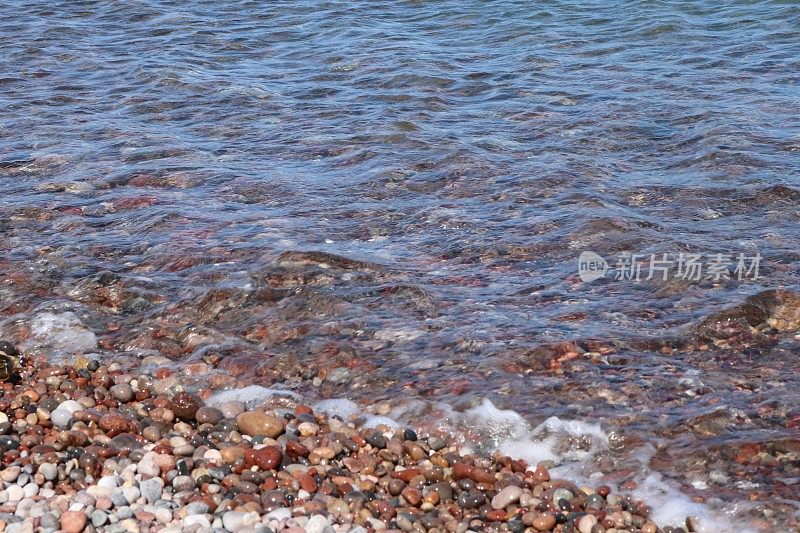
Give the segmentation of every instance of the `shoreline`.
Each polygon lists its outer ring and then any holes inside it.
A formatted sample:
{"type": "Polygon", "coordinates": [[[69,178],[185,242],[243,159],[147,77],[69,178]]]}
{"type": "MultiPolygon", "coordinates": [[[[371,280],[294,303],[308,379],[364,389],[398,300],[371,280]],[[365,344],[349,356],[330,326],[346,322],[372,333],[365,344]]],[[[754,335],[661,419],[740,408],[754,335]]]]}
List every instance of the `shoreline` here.
{"type": "Polygon", "coordinates": [[[0,404],[9,421],[2,422],[3,469],[0,473],[0,517],[7,517],[5,531],[124,531],[370,531],[382,529],[412,531],[577,531],[583,533],[712,531],[698,518],[689,516],[683,528],[659,527],[650,518],[649,504],[616,492],[609,485],[583,486],[551,475],[548,463],[531,464],[497,453],[492,456],[468,453],[459,443],[443,434],[424,435],[406,427],[360,428],[288,397],[267,399],[263,409],[228,397],[213,407],[191,392],[158,393],[148,376],[131,377],[116,362],[106,366],[80,357],[75,366],[51,366],[40,360],[20,369],[17,384],[3,383],[0,404]]]}

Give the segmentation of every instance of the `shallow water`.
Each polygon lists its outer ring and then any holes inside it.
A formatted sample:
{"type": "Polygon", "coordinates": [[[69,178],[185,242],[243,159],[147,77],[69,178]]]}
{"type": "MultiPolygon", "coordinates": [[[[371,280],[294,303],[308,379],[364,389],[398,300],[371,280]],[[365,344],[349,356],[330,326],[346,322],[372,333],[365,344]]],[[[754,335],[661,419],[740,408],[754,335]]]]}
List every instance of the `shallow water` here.
{"type": "Polygon", "coordinates": [[[2,332],[33,351],[68,357],[78,350],[138,357],[153,355],[213,365],[212,387],[279,384],[311,398],[344,397],[401,411],[407,401],[469,409],[487,398],[537,424],[551,416],[596,423],[623,434],[631,455],[646,441],[657,446],[644,469],[672,479],[698,500],[754,501],[745,514],[787,529],[798,521],[800,382],[795,331],[717,341],[699,338],[694,328],[701,320],[768,288],[799,288],[797,260],[800,241],[800,6],[795,2],[594,2],[579,6],[559,1],[465,6],[458,2],[115,2],[4,2],[0,9],[0,243],[2,332]],[[699,253],[762,256],[758,279],[705,281],[579,280],[578,254],[592,249],[613,264],[617,254],[699,253]]]}

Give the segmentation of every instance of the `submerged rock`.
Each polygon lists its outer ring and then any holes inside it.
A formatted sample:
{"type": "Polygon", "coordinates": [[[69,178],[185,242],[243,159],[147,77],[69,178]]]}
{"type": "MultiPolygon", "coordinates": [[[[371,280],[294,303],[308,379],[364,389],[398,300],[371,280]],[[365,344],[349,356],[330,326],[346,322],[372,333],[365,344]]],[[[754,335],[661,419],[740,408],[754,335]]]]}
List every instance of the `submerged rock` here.
{"type": "Polygon", "coordinates": [[[35,315],[31,321],[30,328],[32,338],[31,342],[39,347],[48,349],[65,354],[85,353],[96,349],[98,345],[96,335],[88,329],[73,311],[67,311],[62,313],[42,312],[35,315]]]}
{"type": "Polygon", "coordinates": [[[740,304],[734,307],[715,314],[702,321],[698,328],[698,334],[713,338],[725,338],[738,328],[763,328],[768,327],[781,332],[790,332],[800,329],[800,293],[785,289],[770,289],[748,297],[740,304]]]}
{"type": "Polygon", "coordinates": [[[379,271],[384,269],[378,264],[365,261],[356,260],[341,256],[325,252],[315,251],[285,251],[275,260],[275,265],[286,268],[293,268],[313,266],[329,269],[351,271],[358,270],[379,271]]]}

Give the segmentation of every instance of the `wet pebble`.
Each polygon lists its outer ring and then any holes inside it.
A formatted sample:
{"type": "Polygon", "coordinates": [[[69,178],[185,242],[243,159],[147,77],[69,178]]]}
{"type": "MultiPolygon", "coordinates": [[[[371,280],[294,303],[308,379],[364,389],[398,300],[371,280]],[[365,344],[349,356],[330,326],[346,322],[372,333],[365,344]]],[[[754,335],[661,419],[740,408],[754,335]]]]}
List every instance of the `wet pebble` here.
{"type": "Polygon", "coordinates": [[[283,424],[279,419],[264,412],[256,411],[240,413],[236,418],[236,423],[242,433],[254,436],[258,435],[273,438],[278,437],[284,430],[283,424]]]}
{"type": "Polygon", "coordinates": [[[518,501],[523,492],[523,490],[519,487],[511,485],[513,486],[508,486],[503,489],[494,496],[491,502],[492,507],[496,509],[503,509],[509,505],[518,501]]]}
{"type": "Polygon", "coordinates": [[[134,397],[134,392],[132,388],[129,384],[119,384],[111,387],[110,391],[114,398],[120,402],[125,403],[130,402],[134,397]]]}

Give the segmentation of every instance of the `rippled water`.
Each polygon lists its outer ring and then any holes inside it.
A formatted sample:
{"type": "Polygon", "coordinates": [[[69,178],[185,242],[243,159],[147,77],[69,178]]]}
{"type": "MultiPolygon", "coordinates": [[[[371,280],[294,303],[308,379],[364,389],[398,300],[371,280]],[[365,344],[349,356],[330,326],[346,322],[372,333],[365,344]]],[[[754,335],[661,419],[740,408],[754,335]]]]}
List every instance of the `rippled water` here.
{"type": "Polygon", "coordinates": [[[673,479],[699,500],[753,501],[746,514],[785,528],[798,523],[800,392],[798,342],[792,331],[711,340],[695,333],[700,321],[768,288],[798,288],[800,157],[800,5],[793,1],[536,3],[111,1],[11,2],[0,5],[0,250],[3,333],[34,350],[68,354],[76,331],[80,349],[142,357],[152,354],[215,365],[211,386],[282,383],[312,397],[345,397],[393,406],[413,398],[467,409],[486,397],[536,423],[552,415],[597,422],[625,434],[631,450],[644,441],[658,444],[648,467],[673,479]],[[576,258],[586,249],[612,260],[617,253],[761,254],[761,279],[738,282],[579,281],[576,258]],[[59,341],[35,339],[51,325],[67,331],[59,341]],[[753,448],[763,461],[740,456],[753,448]]]}

